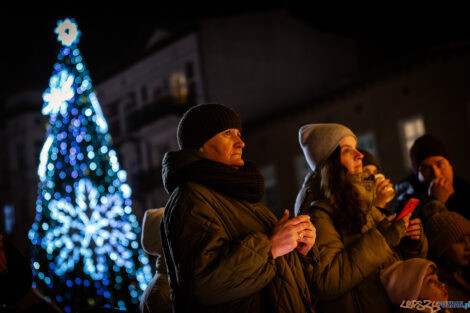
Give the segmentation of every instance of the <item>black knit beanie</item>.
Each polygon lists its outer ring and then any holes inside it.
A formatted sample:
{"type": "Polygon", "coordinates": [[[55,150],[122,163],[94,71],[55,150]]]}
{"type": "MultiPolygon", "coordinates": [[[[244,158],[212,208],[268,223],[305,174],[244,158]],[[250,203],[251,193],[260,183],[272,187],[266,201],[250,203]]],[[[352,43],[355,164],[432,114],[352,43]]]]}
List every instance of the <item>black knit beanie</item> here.
{"type": "Polygon", "coordinates": [[[440,141],[435,137],[429,134],[426,134],[416,139],[413,145],[410,150],[410,157],[412,168],[417,174],[419,166],[423,160],[429,157],[434,156],[441,156],[445,158],[450,162],[451,162],[449,153],[441,141],[440,141]]]}
{"type": "Polygon", "coordinates": [[[226,106],[215,103],[208,104],[203,104],[192,107],[183,115],[179,123],[177,131],[177,137],[179,148],[182,149],[187,148],[198,149],[204,145],[204,143],[217,134],[227,129],[235,128],[242,131],[241,122],[240,118],[233,110],[226,106]]]}
{"type": "Polygon", "coordinates": [[[380,167],[379,164],[377,160],[373,154],[364,149],[358,149],[358,151],[362,153],[364,157],[363,158],[362,163],[363,161],[363,166],[371,165],[375,165],[379,171],[380,167]]]}

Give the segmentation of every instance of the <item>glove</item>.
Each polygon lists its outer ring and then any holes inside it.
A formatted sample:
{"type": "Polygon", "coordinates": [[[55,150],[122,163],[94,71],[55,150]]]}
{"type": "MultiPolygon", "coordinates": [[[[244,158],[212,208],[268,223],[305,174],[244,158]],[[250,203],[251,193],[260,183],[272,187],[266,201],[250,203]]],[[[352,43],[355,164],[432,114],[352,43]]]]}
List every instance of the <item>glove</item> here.
{"type": "Polygon", "coordinates": [[[405,235],[405,229],[406,231],[405,222],[402,220],[390,222],[386,217],[378,224],[377,228],[383,236],[390,247],[393,248],[399,245],[401,240],[405,235]]]}

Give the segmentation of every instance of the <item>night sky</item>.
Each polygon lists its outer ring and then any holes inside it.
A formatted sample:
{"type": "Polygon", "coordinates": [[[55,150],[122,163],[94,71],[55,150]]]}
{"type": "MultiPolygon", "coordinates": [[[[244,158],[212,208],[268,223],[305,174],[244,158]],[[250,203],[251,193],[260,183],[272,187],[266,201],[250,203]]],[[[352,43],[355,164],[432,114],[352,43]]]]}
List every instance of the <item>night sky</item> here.
{"type": "Polygon", "coordinates": [[[338,6],[320,6],[312,7],[303,1],[273,1],[269,5],[261,4],[256,6],[240,3],[229,6],[221,4],[208,7],[187,7],[183,10],[169,9],[152,10],[152,15],[135,15],[131,16],[117,15],[95,15],[66,13],[31,16],[5,16],[0,19],[2,85],[0,96],[3,98],[22,90],[31,88],[46,89],[59,48],[59,44],[53,31],[58,20],[67,17],[74,17],[82,34],[79,47],[90,71],[91,77],[95,83],[128,64],[143,53],[145,44],[155,28],[162,27],[179,30],[189,27],[198,19],[220,17],[279,8],[285,8],[304,21],[321,30],[357,39],[363,45],[369,47],[380,47],[384,58],[395,58],[424,49],[428,49],[438,45],[470,38],[470,25],[467,10],[447,4],[422,7],[389,7],[381,5],[376,7],[338,6]]]}

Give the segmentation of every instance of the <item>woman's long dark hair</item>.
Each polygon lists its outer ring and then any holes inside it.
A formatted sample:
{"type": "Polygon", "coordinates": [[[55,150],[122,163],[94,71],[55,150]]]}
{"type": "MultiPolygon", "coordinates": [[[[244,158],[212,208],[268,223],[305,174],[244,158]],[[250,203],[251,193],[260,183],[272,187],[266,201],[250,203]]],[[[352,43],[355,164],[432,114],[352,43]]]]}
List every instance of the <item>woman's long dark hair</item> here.
{"type": "Polygon", "coordinates": [[[341,151],[339,145],[320,168],[321,183],[320,183],[322,192],[330,202],[334,210],[333,216],[336,226],[347,233],[360,233],[363,226],[366,222],[366,213],[361,209],[362,203],[358,192],[354,186],[347,180],[347,169],[341,163],[341,151]]]}

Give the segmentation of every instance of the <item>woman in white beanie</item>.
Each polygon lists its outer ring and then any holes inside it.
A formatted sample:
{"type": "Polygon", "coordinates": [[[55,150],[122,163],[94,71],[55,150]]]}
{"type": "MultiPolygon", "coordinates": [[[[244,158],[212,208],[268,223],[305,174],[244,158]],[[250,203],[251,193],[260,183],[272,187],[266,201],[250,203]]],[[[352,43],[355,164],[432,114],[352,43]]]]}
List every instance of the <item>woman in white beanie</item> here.
{"type": "Polygon", "coordinates": [[[425,257],[427,250],[427,242],[421,231],[419,220],[409,221],[409,215],[399,221],[392,221],[393,217],[387,218],[374,206],[375,186],[374,180],[364,180],[362,172],[362,155],[357,149],[356,137],[350,129],[340,124],[308,124],[299,129],[299,140],[306,159],[313,172],[300,192],[296,202],[296,214],[308,214],[317,231],[316,244],[319,251],[320,264],[314,268],[314,279],[310,290],[318,299],[317,308],[318,312],[392,312],[393,306],[380,282],[379,271],[404,257],[425,257]]]}

